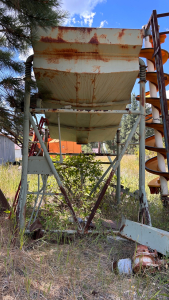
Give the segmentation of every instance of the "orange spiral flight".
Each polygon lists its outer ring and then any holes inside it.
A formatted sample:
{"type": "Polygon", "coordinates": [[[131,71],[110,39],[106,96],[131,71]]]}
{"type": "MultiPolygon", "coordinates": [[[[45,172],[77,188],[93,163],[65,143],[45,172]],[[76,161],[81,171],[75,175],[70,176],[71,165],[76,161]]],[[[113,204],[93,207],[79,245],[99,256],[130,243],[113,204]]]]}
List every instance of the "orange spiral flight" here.
{"type": "MultiPolygon", "coordinates": [[[[159,193],[160,191],[161,186],[160,181],[160,176],[162,176],[167,180],[169,180],[169,173],[167,172],[162,172],[159,167],[158,164],[157,156],[156,156],[146,161],[145,167],[147,171],[158,176],[149,182],[148,185],[152,194],[159,193]]],[[[155,139],[155,135],[153,135],[145,139],[145,149],[159,153],[166,159],[166,149],[164,148],[158,148],[156,145],[155,139]]],[[[145,121],[146,126],[154,129],[158,131],[163,137],[164,133],[164,129],[163,124],[158,123],[154,123],[153,120],[152,114],[150,114],[146,116],[145,121]]],[[[140,56],[149,60],[154,64],[154,68],[156,69],[155,62],[155,57],[153,57],[154,52],[154,48],[142,48],[140,54],[140,56]]],[[[148,96],[151,94],[148,92],[146,94],[146,103],[153,105],[159,112],[161,116],[160,98],[156,98],[148,96]]],[[[149,81],[155,85],[158,91],[157,73],[155,72],[146,72],[146,80],[149,81]]],[[[161,50],[163,64],[165,64],[167,61],[169,57],[169,53],[165,50],[161,50]]],[[[169,83],[169,74],[164,73],[165,85],[166,87],[169,83]]],[[[166,36],[165,34],[161,35],[160,36],[160,43],[164,43],[166,36]]],[[[136,100],[137,100],[141,99],[137,95],[136,100]]],[[[169,108],[169,100],[167,100],[168,106],[168,110],[169,108]]],[[[150,37],[150,41],[152,44],[152,37],[150,37]]]]}

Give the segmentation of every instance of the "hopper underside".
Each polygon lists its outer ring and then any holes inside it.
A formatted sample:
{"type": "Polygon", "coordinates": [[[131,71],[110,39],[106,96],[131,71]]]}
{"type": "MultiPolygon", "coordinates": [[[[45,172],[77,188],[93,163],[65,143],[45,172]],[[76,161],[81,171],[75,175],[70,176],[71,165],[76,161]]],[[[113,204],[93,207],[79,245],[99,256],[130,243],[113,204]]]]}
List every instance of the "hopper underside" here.
{"type": "MultiPolygon", "coordinates": [[[[49,93],[47,100],[42,98],[44,108],[65,108],[105,110],[124,110],[130,101],[132,89],[139,71],[139,64],[138,59],[142,43],[142,30],[86,28],[57,27],[47,32],[41,29],[38,30],[39,40],[35,42],[33,47],[35,52],[33,64],[35,75],[40,91],[47,90],[49,93]]],[[[113,139],[119,125],[122,115],[120,114],[82,114],[60,113],[61,135],[62,140],[75,141],[79,143],[85,143],[97,141],[103,141],[113,139]]],[[[51,138],[58,138],[57,117],[57,113],[46,113],[49,123],[49,127],[51,138]]]]}

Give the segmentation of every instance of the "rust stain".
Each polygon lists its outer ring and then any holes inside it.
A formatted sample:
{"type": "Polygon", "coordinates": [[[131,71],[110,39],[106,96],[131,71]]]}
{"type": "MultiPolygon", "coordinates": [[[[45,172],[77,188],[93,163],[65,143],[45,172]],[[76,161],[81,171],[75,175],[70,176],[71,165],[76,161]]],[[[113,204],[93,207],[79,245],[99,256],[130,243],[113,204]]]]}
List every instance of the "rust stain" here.
{"type": "Polygon", "coordinates": [[[66,72],[71,72],[71,67],[70,69],[66,69],[66,72]]]}
{"type": "Polygon", "coordinates": [[[58,35],[57,39],[49,37],[46,37],[42,36],[40,40],[41,42],[50,43],[66,43],[66,41],[62,39],[60,35],[58,35]]]}
{"type": "Polygon", "coordinates": [[[92,84],[95,84],[95,77],[93,80],[91,77],[91,80],[92,84]]]}
{"type": "Polygon", "coordinates": [[[106,39],[107,37],[107,35],[105,34],[103,34],[98,37],[106,39]]]}
{"type": "Polygon", "coordinates": [[[76,74],[76,83],[75,87],[76,93],[76,103],[80,102],[79,101],[79,96],[78,92],[80,87],[79,74],[76,74]]]}
{"type": "Polygon", "coordinates": [[[123,45],[119,46],[122,48],[126,48],[127,50],[128,46],[129,45],[123,45]]]}
{"type": "Polygon", "coordinates": [[[49,64],[52,63],[59,64],[59,59],[56,57],[51,57],[47,59],[47,61],[49,64]]]}
{"type": "Polygon", "coordinates": [[[119,231],[121,232],[124,228],[124,227],[127,225],[123,224],[120,229],[119,231]]]}
{"type": "Polygon", "coordinates": [[[94,36],[90,39],[89,43],[94,44],[99,44],[98,38],[96,33],[94,33],[94,36]]]}
{"type": "Polygon", "coordinates": [[[35,72],[35,75],[37,80],[40,79],[41,75],[41,73],[39,72],[35,72]]]}
{"type": "Polygon", "coordinates": [[[97,72],[100,73],[100,66],[93,66],[93,72],[97,72]]]}
{"type": "Polygon", "coordinates": [[[94,100],[96,100],[95,92],[96,88],[95,86],[96,80],[96,76],[95,74],[93,80],[92,78],[93,89],[92,102],[93,104],[94,100]]]}
{"type": "Polygon", "coordinates": [[[137,46],[133,46],[134,50],[136,47],[137,46]]]}
{"type": "Polygon", "coordinates": [[[47,77],[51,79],[55,78],[56,73],[50,72],[44,72],[43,75],[43,77],[47,77]]]}
{"type": "Polygon", "coordinates": [[[142,40],[144,36],[142,28],[140,31],[141,35],[142,40]]]}
{"type": "Polygon", "coordinates": [[[80,27],[69,27],[63,26],[59,26],[57,27],[53,27],[55,28],[53,29],[58,28],[59,31],[64,33],[72,31],[76,31],[74,32],[78,31],[84,33],[88,32],[86,33],[90,34],[93,29],[92,28],[80,27]]]}
{"type": "Polygon", "coordinates": [[[118,38],[119,39],[121,39],[125,33],[125,29],[122,29],[120,33],[119,31],[118,38]]]}
{"type": "Polygon", "coordinates": [[[61,49],[57,49],[47,48],[42,53],[43,55],[49,57],[47,58],[46,58],[49,63],[59,63],[59,59],[61,59],[63,58],[67,60],[75,59],[76,60],[75,64],[76,63],[78,59],[85,59],[89,60],[91,59],[100,60],[105,62],[109,62],[111,58],[100,55],[96,48],[95,51],[87,52],[79,52],[78,49],[70,48],[61,49]]]}

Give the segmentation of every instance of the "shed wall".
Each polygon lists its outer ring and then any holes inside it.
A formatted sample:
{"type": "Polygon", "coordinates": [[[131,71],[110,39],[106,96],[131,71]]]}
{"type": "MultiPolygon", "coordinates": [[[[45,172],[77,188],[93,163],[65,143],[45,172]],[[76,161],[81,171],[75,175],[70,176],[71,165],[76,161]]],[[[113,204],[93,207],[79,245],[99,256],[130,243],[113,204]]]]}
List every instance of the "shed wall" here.
{"type": "Polygon", "coordinates": [[[0,165],[5,164],[7,162],[14,162],[15,160],[15,151],[14,144],[11,140],[4,136],[0,136],[0,165]]]}

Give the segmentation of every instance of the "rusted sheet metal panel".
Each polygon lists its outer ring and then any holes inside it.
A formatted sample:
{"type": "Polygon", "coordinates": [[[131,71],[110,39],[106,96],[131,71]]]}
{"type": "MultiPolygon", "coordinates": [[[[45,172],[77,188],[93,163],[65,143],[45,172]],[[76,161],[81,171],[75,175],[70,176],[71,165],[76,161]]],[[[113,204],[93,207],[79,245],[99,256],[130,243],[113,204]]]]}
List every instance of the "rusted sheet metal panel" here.
{"type": "MultiPolygon", "coordinates": [[[[143,34],[143,30],[117,29],[89,28],[65,27],[56,27],[46,31],[39,29],[37,33],[39,37],[33,46],[35,52],[33,65],[36,79],[40,81],[39,90],[43,86],[50,91],[50,99],[43,101],[43,108],[62,108],[66,106],[79,109],[83,108],[88,109],[125,109],[127,103],[129,103],[131,92],[139,71],[139,66],[138,59],[142,44],[143,34]]],[[[61,122],[61,134],[63,140],[75,141],[79,143],[85,143],[93,141],[102,141],[113,137],[119,125],[121,119],[121,115],[114,116],[110,115],[83,115],[78,114],[74,115],[63,114],[60,118],[61,122]],[[92,128],[83,132],[75,129],[77,127],[92,128]],[[98,129],[98,131],[91,129],[98,126],[103,128],[103,130],[98,129]],[[114,125],[113,129],[104,128],[114,125]],[[74,129],[70,129],[70,127],[75,127],[74,129]]],[[[52,138],[58,138],[57,121],[55,114],[50,113],[46,113],[49,123],[50,134],[52,138]]]]}
{"type": "Polygon", "coordinates": [[[121,224],[120,231],[119,231],[121,235],[139,243],[140,244],[147,246],[154,250],[156,250],[162,254],[165,255],[169,252],[169,232],[152,227],[142,224],[134,222],[129,220],[123,219],[121,224]]]}

